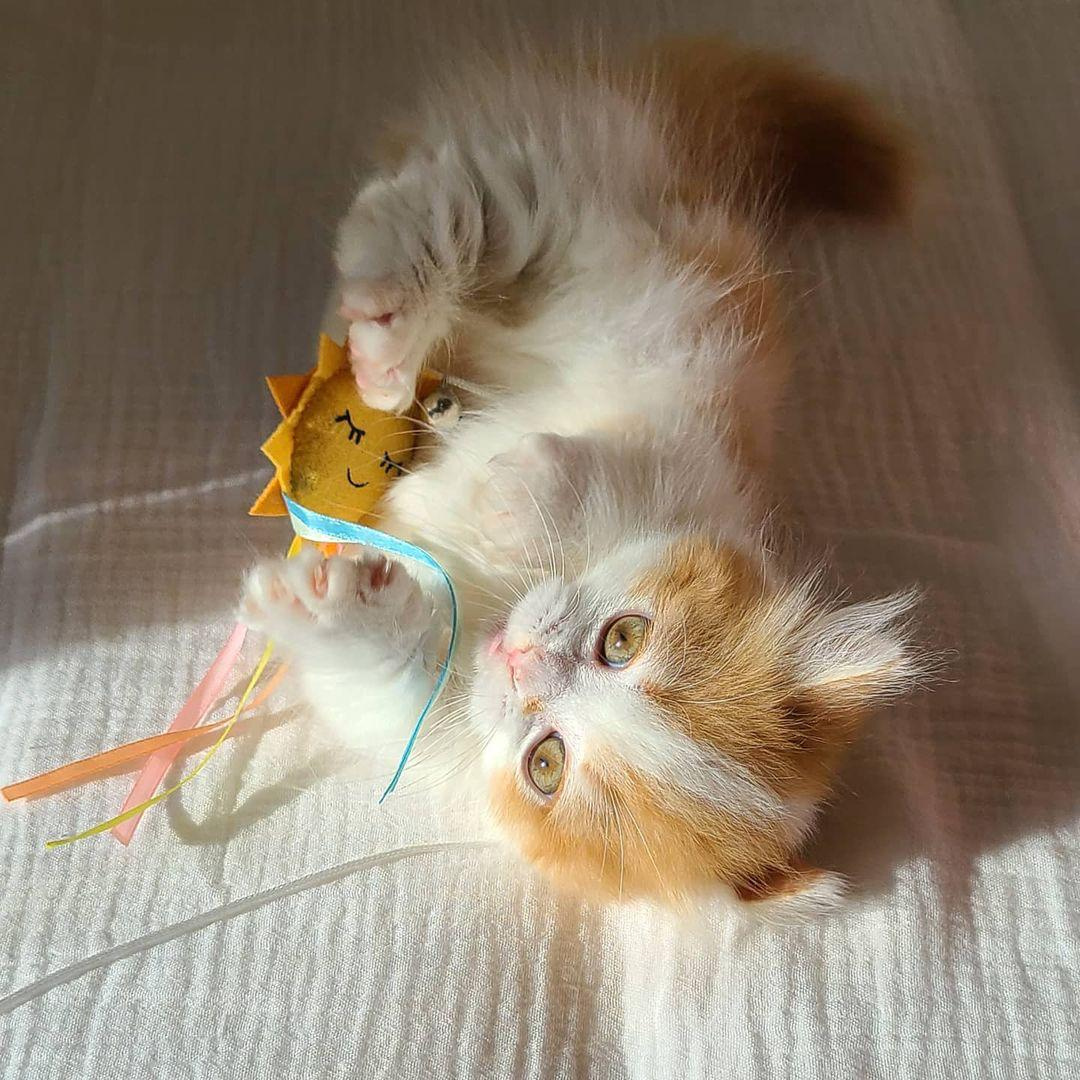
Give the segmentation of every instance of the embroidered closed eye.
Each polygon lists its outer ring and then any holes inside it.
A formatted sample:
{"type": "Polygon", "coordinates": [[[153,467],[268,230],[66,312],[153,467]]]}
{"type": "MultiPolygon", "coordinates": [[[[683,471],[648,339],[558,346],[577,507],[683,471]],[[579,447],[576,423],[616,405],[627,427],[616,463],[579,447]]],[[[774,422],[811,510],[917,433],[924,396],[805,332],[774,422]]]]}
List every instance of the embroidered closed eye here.
{"type": "Polygon", "coordinates": [[[393,460],[387,452],[384,452],[379,463],[379,468],[383,470],[388,477],[400,476],[403,475],[404,469],[397,461],[393,460]]]}
{"type": "Polygon", "coordinates": [[[529,752],[526,763],[526,770],[529,780],[540,793],[546,796],[552,796],[559,790],[563,778],[565,763],[565,749],[561,736],[556,732],[551,732],[534,745],[529,752]]]}
{"type": "Polygon", "coordinates": [[[637,614],[629,614],[617,617],[608,623],[601,632],[597,648],[597,655],[601,662],[612,668],[621,668],[627,666],[639,654],[645,643],[648,632],[649,620],[644,616],[637,614]]]}
{"type": "Polygon", "coordinates": [[[344,413],[334,418],[337,425],[343,423],[348,424],[348,439],[355,444],[359,445],[366,434],[365,430],[355,425],[348,409],[344,413]]]}

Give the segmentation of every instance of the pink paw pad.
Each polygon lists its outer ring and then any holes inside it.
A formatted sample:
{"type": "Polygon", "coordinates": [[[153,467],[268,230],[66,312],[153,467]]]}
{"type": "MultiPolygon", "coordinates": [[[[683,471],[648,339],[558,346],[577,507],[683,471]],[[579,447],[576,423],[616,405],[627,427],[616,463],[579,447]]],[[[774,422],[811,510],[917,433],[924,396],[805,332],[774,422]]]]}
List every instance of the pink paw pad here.
{"type": "Polygon", "coordinates": [[[319,598],[326,597],[328,584],[327,577],[327,565],[325,560],[315,565],[311,574],[311,588],[313,595],[319,598]]]}

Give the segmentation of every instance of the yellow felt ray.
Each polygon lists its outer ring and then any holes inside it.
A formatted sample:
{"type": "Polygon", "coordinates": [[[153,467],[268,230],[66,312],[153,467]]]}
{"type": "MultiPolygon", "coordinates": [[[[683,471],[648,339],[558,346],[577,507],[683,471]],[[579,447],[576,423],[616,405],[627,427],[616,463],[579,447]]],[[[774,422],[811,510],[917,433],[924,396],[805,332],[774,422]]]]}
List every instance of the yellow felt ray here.
{"type": "Polygon", "coordinates": [[[288,424],[290,419],[286,418],[263,444],[261,449],[264,454],[274,466],[277,479],[284,490],[289,491],[289,476],[294,446],[294,425],[288,424]]]}
{"type": "Polygon", "coordinates": [[[326,334],[320,334],[318,355],[315,374],[323,379],[327,378],[346,365],[347,361],[347,352],[345,346],[337,343],[326,334]]]}
{"type": "Polygon", "coordinates": [[[255,516],[282,516],[287,514],[287,508],[283,498],[280,482],[276,474],[275,474],[251,507],[248,515],[255,516]]]}
{"type": "Polygon", "coordinates": [[[282,417],[286,418],[298,403],[310,379],[310,374],[304,375],[292,375],[266,376],[266,382],[282,417]]]}

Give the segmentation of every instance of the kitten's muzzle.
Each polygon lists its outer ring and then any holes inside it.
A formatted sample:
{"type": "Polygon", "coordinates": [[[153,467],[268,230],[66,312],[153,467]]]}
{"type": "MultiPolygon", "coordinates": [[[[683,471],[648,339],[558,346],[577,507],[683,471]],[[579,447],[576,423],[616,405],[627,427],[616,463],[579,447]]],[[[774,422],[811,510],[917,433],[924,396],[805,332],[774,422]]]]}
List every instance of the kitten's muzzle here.
{"type": "Polygon", "coordinates": [[[540,646],[529,643],[521,645],[509,645],[504,635],[493,642],[492,655],[500,657],[506,667],[513,684],[517,687],[520,680],[526,678],[544,658],[546,651],[540,646]]]}

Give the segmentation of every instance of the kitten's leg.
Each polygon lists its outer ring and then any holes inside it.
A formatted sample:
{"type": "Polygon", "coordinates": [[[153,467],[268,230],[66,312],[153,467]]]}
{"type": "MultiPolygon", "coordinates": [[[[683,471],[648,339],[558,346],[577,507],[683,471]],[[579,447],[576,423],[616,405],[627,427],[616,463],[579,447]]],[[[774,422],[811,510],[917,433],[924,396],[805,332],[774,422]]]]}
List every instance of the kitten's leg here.
{"type": "Polygon", "coordinates": [[[364,400],[375,408],[402,411],[413,401],[415,383],[426,357],[449,336],[478,266],[485,228],[478,194],[463,170],[448,161],[426,160],[410,162],[396,174],[379,177],[362,188],[338,231],[337,260],[342,279],[342,315],[350,322],[349,343],[353,369],[364,400]]]}
{"type": "Polygon", "coordinates": [[[679,447],[624,435],[585,435],[568,437],[547,433],[531,433],[521,438],[509,451],[493,457],[475,484],[471,499],[472,520],[484,538],[483,553],[498,566],[524,566],[562,575],[566,568],[578,569],[616,536],[639,534],[643,521],[659,522],[669,527],[677,525],[671,491],[679,488],[684,494],[684,506],[712,505],[731,522],[740,521],[740,500],[724,468],[723,454],[700,461],[698,470],[689,470],[679,447]]]}
{"type": "Polygon", "coordinates": [[[472,492],[477,527],[485,538],[484,550],[488,556],[500,565],[522,565],[555,573],[563,570],[563,561],[576,559],[589,544],[590,503],[594,501],[594,485],[602,457],[599,444],[589,437],[568,438],[548,433],[531,433],[521,438],[509,451],[492,457],[472,492]]]}
{"type": "Polygon", "coordinates": [[[539,199],[535,163],[516,159],[513,153],[495,153],[477,161],[468,151],[450,143],[410,157],[396,173],[379,176],[361,189],[339,229],[335,255],[342,281],[342,314],[350,321],[349,341],[354,371],[365,401],[376,407],[401,411],[412,401],[417,376],[427,356],[454,336],[454,357],[467,353],[474,319],[488,327],[519,327],[540,296],[549,294],[574,224],[553,199],[539,199]]]}
{"type": "Polygon", "coordinates": [[[240,615],[249,626],[266,634],[294,661],[312,705],[348,741],[363,747],[407,733],[430,691],[430,680],[424,670],[425,637],[432,623],[432,606],[415,580],[398,564],[376,555],[356,561],[340,557],[324,559],[313,549],[305,549],[296,559],[267,561],[253,568],[246,580],[240,615]]]}

